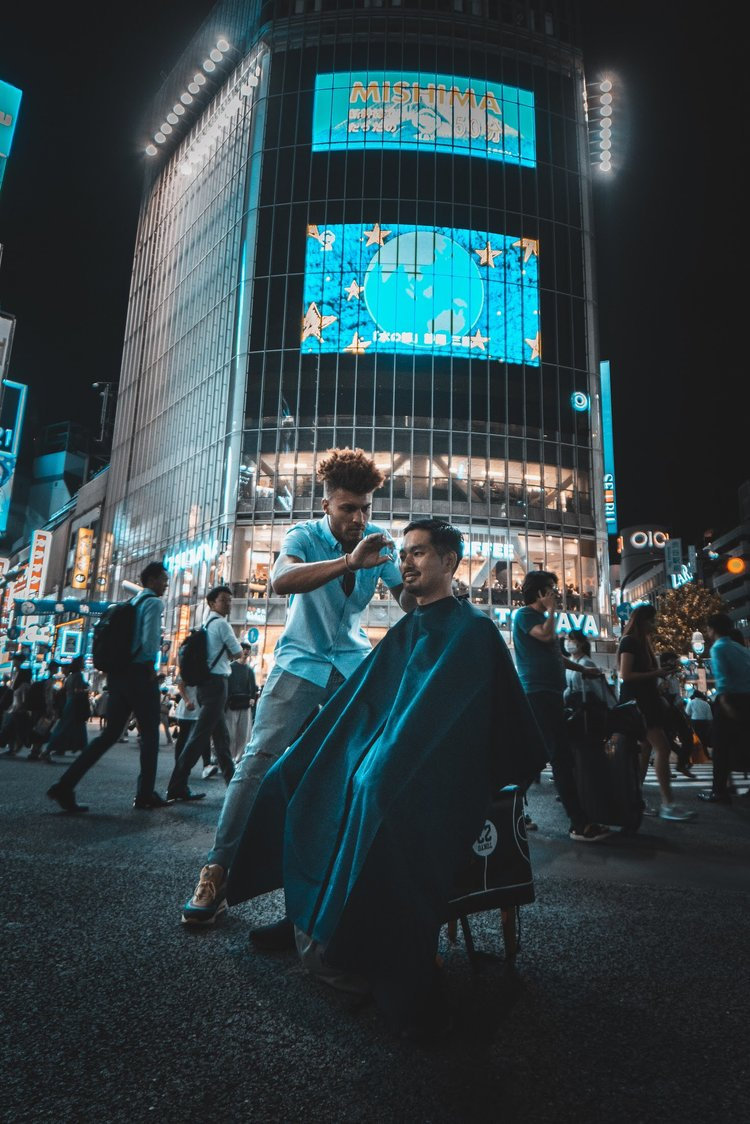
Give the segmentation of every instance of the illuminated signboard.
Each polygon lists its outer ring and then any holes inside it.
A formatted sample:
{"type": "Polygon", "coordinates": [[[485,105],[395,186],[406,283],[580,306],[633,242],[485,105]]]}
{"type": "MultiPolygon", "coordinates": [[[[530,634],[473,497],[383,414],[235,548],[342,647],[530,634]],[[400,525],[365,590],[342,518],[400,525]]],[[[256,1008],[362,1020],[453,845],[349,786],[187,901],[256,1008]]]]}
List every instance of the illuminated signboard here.
{"type": "Polygon", "coordinates": [[[448,75],[393,71],[386,72],[369,71],[321,74],[316,77],[313,114],[312,151],[374,147],[381,149],[416,149],[511,162],[530,167],[536,167],[534,100],[533,92],[496,83],[448,75]]]}
{"type": "Polygon", "coordinates": [[[0,403],[0,534],[4,534],[7,529],[14,474],[21,435],[27,392],[27,386],[6,380],[2,386],[2,397],[0,403]]]}
{"type": "Polygon", "coordinates": [[[13,335],[15,323],[15,318],[7,314],[0,312],[0,379],[4,379],[8,369],[11,349],[13,340],[13,335]]]}
{"type": "Polygon", "coordinates": [[[538,274],[539,242],[530,238],[444,227],[406,226],[375,222],[308,228],[301,351],[305,353],[342,352],[357,354],[384,352],[456,356],[539,366],[541,353],[538,274]]]}
{"type": "Polygon", "coordinates": [[[77,533],[72,580],[73,589],[83,589],[87,586],[90,572],[92,556],[94,532],[89,528],[81,527],[77,533]]]}
{"type": "Polygon", "coordinates": [[[604,504],[605,520],[608,533],[615,534],[617,530],[617,522],[613,436],[612,405],[610,373],[610,361],[601,361],[600,366],[600,376],[602,411],[603,461],[604,469],[604,504]]]}
{"type": "Polygon", "coordinates": [[[22,95],[22,91],[0,79],[0,185],[2,185],[6,163],[11,150],[22,95]]]}

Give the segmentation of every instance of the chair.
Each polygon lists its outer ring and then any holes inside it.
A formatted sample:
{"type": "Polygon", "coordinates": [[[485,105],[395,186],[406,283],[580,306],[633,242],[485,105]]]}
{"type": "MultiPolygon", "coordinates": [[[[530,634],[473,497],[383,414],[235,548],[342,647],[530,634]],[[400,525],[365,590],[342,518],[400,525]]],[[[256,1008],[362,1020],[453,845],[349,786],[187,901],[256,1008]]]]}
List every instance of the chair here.
{"type": "Polygon", "coordinates": [[[460,921],[468,958],[475,969],[489,954],[477,952],[468,920],[471,914],[499,908],[504,945],[506,967],[513,968],[518,951],[520,932],[520,906],[536,900],[524,816],[523,794],[516,785],[502,788],[493,799],[483,828],[457,878],[454,894],[449,902],[446,919],[449,941],[456,944],[457,926],[460,921]]]}

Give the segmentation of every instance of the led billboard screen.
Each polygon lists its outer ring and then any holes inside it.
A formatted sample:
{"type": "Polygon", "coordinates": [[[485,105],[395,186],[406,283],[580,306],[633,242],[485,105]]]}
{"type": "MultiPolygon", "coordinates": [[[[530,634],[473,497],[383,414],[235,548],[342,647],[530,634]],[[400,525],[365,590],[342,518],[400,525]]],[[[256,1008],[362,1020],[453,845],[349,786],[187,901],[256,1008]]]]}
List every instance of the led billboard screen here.
{"type": "Polygon", "coordinates": [[[453,356],[539,365],[541,352],[537,240],[476,230],[378,223],[308,226],[301,351],[305,353],[342,352],[361,354],[383,352],[453,356]]]}
{"type": "Polygon", "coordinates": [[[536,166],[534,106],[533,92],[496,83],[448,75],[413,72],[380,71],[328,73],[316,76],[313,116],[312,151],[351,148],[419,149],[512,162],[529,167],[536,166]]]}
{"type": "Polygon", "coordinates": [[[0,412],[0,534],[4,534],[7,530],[14,475],[21,434],[27,394],[27,386],[6,380],[1,387],[0,412]]]}

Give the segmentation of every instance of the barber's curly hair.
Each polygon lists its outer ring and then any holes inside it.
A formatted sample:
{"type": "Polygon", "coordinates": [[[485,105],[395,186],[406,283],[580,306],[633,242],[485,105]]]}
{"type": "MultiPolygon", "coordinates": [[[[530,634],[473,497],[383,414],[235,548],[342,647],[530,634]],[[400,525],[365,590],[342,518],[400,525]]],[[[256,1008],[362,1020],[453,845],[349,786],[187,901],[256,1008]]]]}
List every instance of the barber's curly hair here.
{"type": "Polygon", "coordinates": [[[343,490],[362,495],[372,492],[383,484],[385,477],[372,458],[360,448],[353,449],[346,447],[327,450],[317,469],[318,479],[323,482],[326,497],[336,490],[343,490]]]}

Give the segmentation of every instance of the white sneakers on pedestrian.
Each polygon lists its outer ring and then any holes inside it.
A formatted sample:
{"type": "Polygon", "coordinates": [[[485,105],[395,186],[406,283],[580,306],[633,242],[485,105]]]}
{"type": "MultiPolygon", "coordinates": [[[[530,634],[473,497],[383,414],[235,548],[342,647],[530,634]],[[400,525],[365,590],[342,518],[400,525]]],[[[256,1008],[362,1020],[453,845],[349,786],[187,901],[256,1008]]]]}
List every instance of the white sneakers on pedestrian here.
{"type": "Polygon", "coordinates": [[[209,764],[203,768],[202,773],[202,779],[206,780],[214,776],[219,772],[217,764],[209,764]]]}
{"type": "Polygon", "coordinates": [[[696,813],[677,804],[662,804],[659,813],[659,818],[674,821],[689,821],[696,818],[696,813]]]}

